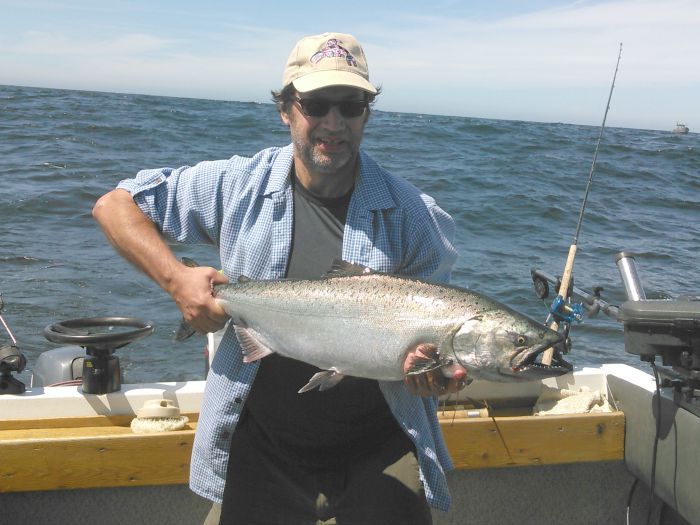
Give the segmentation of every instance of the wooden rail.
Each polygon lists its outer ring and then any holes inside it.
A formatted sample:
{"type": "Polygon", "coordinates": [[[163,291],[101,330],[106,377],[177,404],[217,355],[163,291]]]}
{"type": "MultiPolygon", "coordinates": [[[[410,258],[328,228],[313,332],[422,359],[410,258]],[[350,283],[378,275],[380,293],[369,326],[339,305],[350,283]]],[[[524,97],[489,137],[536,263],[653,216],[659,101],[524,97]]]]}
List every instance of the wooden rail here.
{"type": "Polygon", "coordinates": [[[481,418],[451,417],[448,413],[441,417],[442,432],[456,468],[469,469],[547,465],[570,463],[622,460],[624,456],[624,434],[625,418],[622,412],[568,415],[493,417],[481,418]]]}
{"type": "MultiPolygon", "coordinates": [[[[122,416],[113,417],[65,418],[28,421],[0,421],[0,493],[85,488],[180,484],[188,483],[190,458],[198,414],[187,414],[191,421],[185,430],[156,434],[133,434],[129,427],[130,417],[122,416]]],[[[472,469],[618,460],[623,459],[624,441],[624,415],[620,412],[597,414],[534,417],[530,416],[471,418],[458,411],[441,411],[440,418],[443,432],[457,469],[472,469]]]]}
{"type": "Polygon", "coordinates": [[[112,417],[65,418],[27,421],[4,421],[0,423],[0,492],[15,492],[86,488],[178,484],[187,483],[197,415],[189,414],[190,422],[185,430],[154,434],[134,434],[129,427],[131,417],[122,416],[112,417]]]}

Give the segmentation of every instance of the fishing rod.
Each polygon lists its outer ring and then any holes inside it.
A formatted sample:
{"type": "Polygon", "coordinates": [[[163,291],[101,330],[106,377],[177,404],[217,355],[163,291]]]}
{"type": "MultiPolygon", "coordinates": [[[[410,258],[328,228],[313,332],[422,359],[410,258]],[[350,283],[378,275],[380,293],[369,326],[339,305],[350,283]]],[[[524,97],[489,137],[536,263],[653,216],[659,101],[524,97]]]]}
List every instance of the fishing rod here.
{"type": "MultiPolygon", "coordinates": [[[[561,321],[569,324],[574,320],[580,321],[582,317],[581,310],[569,304],[569,290],[572,280],[573,269],[577,248],[577,244],[583,220],[585,209],[595,170],[599,148],[602,138],[609,109],[622,52],[622,43],[620,43],[616,66],[598,138],[595,149],[584,196],[573,241],[570,247],[557,296],[552,305],[549,316],[552,320],[549,327],[558,332],[561,321]]],[[[542,363],[546,365],[551,365],[554,349],[549,347],[543,354],[542,363]]]]}

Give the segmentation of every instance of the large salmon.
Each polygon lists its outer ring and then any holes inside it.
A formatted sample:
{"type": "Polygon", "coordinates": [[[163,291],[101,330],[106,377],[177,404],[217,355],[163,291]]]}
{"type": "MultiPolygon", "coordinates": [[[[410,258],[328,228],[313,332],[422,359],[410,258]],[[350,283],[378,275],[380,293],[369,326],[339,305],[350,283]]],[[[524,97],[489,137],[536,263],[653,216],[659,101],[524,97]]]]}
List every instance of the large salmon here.
{"type": "Polygon", "coordinates": [[[215,286],[215,298],[231,318],[247,362],[253,362],[275,352],[288,357],[306,362],[322,369],[299,391],[305,391],[318,386],[321,390],[332,387],[346,375],[389,381],[402,380],[405,376],[403,366],[407,350],[420,343],[431,343],[439,348],[439,356],[431,366],[449,370],[449,365],[459,363],[467,369],[470,376],[499,381],[533,380],[562,375],[570,371],[571,367],[557,350],[551,366],[539,364],[535,360],[546,348],[555,347],[562,340],[562,335],[492,299],[468,289],[371,271],[357,265],[343,263],[327,276],[317,279],[250,280],[242,277],[239,282],[215,286]]]}

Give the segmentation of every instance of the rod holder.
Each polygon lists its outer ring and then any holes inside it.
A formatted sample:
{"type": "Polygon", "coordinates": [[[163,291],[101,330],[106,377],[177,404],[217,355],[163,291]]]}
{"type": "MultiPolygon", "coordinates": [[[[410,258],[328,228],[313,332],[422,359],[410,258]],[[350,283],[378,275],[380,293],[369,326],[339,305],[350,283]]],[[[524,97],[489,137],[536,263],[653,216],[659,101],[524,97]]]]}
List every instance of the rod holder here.
{"type": "Polygon", "coordinates": [[[634,255],[627,252],[620,252],[615,257],[615,261],[619,271],[626,290],[628,300],[635,301],[641,301],[646,300],[646,296],[640,280],[636,270],[634,255]]]}

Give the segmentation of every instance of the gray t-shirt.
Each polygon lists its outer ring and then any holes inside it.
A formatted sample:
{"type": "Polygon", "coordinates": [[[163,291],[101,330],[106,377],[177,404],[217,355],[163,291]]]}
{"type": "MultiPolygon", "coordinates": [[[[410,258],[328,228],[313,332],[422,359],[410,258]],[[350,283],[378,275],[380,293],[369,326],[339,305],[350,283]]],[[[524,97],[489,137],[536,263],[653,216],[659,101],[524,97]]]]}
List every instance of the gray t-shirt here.
{"type": "MultiPolygon", "coordinates": [[[[326,391],[313,390],[300,394],[296,393],[319,369],[311,365],[275,354],[263,358],[246,405],[246,413],[236,432],[251,432],[253,442],[266,447],[285,461],[300,465],[319,468],[343,465],[376,448],[401,430],[390,411],[376,381],[362,378],[346,377],[337,385],[326,391]]],[[[330,270],[333,260],[341,257],[344,222],[352,193],[337,199],[322,199],[310,194],[296,181],[294,191],[294,235],[287,277],[296,279],[319,278],[330,270]]]]}
{"type": "Polygon", "coordinates": [[[287,278],[319,278],[329,271],[334,260],[342,257],[342,241],[346,215],[352,192],[344,196],[330,199],[317,197],[304,188],[299,182],[295,180],[294,187],[294,224],[291,253],[287,274],[287,278]]]}

